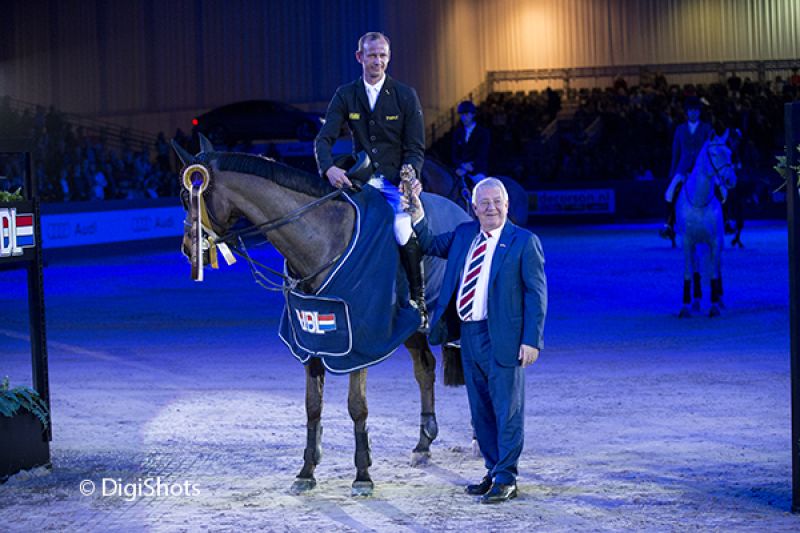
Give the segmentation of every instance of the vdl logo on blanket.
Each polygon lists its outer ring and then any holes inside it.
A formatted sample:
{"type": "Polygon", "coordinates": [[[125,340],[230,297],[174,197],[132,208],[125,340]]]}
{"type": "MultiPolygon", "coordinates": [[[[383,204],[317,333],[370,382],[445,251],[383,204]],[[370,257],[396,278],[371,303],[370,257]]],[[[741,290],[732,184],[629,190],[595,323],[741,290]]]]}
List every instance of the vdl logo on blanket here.
{"type": "Polygon", "coordinates": [[[0,208],[0,223],[2,230],[0,237],[0,257],[5,257],[18,256],[23,254],[23,248],[34,247],[34,242],[33,219],[33,214],[17,214],[16,208],[0,208]]]}
{"type": "Polygon", "coordinates": [[[305,311],[295,310],[301,329],[309,333],[322,335],[328,332],[336,330],[336,317],[334,313],[325,314],[321,314],[316,311],[305,311]]]}

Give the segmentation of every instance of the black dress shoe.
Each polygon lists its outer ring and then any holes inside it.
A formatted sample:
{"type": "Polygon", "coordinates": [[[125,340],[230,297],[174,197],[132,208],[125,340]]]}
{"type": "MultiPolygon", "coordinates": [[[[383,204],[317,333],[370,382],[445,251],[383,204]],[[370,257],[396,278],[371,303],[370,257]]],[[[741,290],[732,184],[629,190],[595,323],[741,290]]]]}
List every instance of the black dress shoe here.
{"type": "Polygon", "coordinates": [[[465,489],[466,493],[472,495],[484,495],[489,491],[492,486],[492,478],[487,475],[482,479],[480,483],[467,485],[465,489]]]}
{"type": "Polygon", "coordinates": [[[481,503],[491,504],[492,503],[500,503],[517,497],[518,493],[516,484],[501,484],[495,483],[491,486],[490,490],[481,497],[481,503]]]}

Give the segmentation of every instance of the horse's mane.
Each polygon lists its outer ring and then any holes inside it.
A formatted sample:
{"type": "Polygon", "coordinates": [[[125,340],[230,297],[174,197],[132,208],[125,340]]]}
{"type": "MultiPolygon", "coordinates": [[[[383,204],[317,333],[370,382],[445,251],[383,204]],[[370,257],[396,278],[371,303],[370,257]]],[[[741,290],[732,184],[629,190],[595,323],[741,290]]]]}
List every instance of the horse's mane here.
{"type": "MultiPolygon", "coordinates": [[[[321,197],[336,190],[328,182],[318,176],[267,158],[250,154],[232,153],[215,153],[212,158],[217,162],[217,168],[221,171],[229,171],[256,175],[271,181],[283,187],[314,197],[321,197]]],[[[342,200],[342,196],[337,196],[335,200],[342,200]]]]}

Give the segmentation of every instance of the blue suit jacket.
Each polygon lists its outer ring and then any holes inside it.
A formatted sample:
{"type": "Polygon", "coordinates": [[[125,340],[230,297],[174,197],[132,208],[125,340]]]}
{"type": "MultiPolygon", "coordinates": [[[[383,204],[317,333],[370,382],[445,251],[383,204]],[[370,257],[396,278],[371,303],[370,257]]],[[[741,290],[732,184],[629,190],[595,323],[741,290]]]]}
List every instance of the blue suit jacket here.
{"type": "MultiPolygon", "coordinates": [[[[488,327],[493,353],[498,363],[504,366],[517,366],[520,345],[524,344],[543,349],[543,333],[547,304],[547,294],[543,251],[538,237],[529,231],[507,221],[501,232],[491,265],[487,302],[488,318],[488,327]]],[[[454,298],[457,293],[467,254],[472,243],[479,230],[479,223],[474,221],[461,224],[454,231],[435,236],[431,233],[424,218],[414,227],[424,253],[448,259],[437,306],[432,312],[430,341],[437,345],[460,337],[460,322],[455,312],[454,298]]]]}

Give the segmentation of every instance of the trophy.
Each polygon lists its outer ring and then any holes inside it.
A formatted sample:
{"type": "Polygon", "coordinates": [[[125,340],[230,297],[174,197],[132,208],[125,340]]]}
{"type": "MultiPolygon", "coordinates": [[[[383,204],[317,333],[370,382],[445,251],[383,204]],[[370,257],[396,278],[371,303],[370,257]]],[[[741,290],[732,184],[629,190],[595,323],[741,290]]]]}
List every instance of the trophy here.
{"type": "Polygon", "coordinates": [[[414,201],[414,197],[412,191],[412,186],[416,173],[412,165],[406,163],[401,166],[400,173],[400,179],[404,186],[404,195],[408,202],[408,206],[405,210],[408,214],[413,215],[418,209],[414,201]]]}

